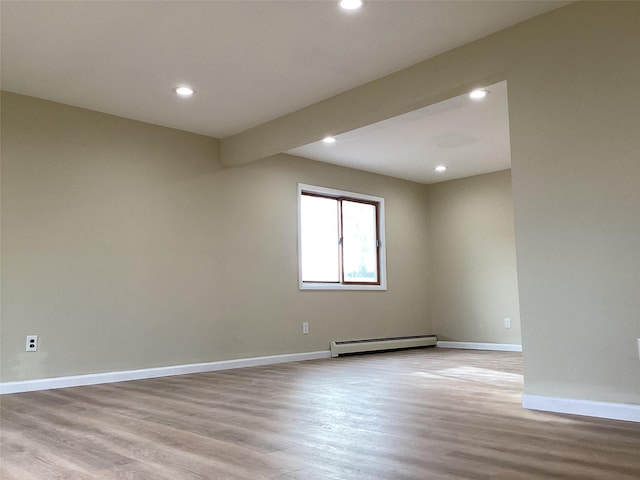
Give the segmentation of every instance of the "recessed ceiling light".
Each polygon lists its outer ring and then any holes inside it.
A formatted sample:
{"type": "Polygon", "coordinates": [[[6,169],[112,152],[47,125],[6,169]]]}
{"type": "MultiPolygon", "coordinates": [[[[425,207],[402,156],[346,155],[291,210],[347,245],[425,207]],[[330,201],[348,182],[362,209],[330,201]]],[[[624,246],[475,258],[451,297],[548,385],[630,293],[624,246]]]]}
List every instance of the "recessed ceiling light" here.
{"type": "Polygon", "coordinates": [[[193,96],[195,92],[193,88],[186,86],[178,86],[173,89],[176,94],[181,97],[189,97],[193,96]]]}
{"type": "Polygon", "coordinates": [[[327,136],[321,140],[325,143],[330,144],[334,143],[337,141],[336,137],[331,136],[327,136]]]}
{"type": "Polygon", "coordinates": [[[469,93],[469,97],[472,99],[477,100],[485,98],[488,94],[489,92],[486,90],[481,89],[477,89],[475,90],[474,90],[469,93]]]}
{"type": "Polygon", "coordinates": [[[339,5],[342,9],[347,10],[356,10],[362,7],[364,1],[360,0],[340,0],[339,5]]]}
{"type": "Polygon", "coordinates": [[[434,168],[434,170],[437,172],[443,172],[447,170],[447,167],[444,165],[439,165],[434,168]]]}

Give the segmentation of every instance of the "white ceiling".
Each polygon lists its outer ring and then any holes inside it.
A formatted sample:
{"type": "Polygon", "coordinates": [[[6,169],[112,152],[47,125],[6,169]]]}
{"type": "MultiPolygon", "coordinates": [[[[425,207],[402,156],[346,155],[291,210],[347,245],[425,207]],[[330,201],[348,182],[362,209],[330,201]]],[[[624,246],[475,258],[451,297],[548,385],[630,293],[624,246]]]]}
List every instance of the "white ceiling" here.
{"type": "Polygon", "coordinates": [[[507,85],[505,81],[484,88],[490,94],[482,100],[472,100],[466,94],[399,116],[339,135],[336,143],[330,144],[319,141],[288,151],[290,154],[428,184],[510,168],[510,150],[507,93],[507,85]],[[438,165],[446,165],[447,171],[440,173],[433,170],[438,165]]]}
{"type": "Polygon", "coordinates": [[[568,3],[555,1],[368,1],[359,12],[343,12],[334,1],[0,1],[1,16],[1,86],[5,90],[216,137],[231,135],[380,77],[568,3]],[[193,85],[198,92],[191,100],[178,99],[171,88],[182,82],[193,85]]]}

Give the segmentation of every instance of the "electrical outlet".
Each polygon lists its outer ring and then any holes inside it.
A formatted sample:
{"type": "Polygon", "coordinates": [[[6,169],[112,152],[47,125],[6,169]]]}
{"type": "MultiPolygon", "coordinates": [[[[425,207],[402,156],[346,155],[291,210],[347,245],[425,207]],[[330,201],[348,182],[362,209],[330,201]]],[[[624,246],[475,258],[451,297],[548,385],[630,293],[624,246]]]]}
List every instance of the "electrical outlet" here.
{"type": "Polygon", "coordinates": [[[38,336],[36,335],[28,335],[26,338],[26,351],[29,352],[33,352],[37,351],[38,345],[38,336]]]}
{"type": "Polygon", "coordinates": [[[638,346],[638,350],[639,360],[640,358],[640,338],[637,339],[638,346]]]}
{"type": "Polygon", "coordinates": [[[309,334],[309,323],[307,322],[303,322],[302,329],[302,333],[305,334],[309,334]]]}
{"type": "Polygon", "coordinates": [[[511,319],[509,318],[504,318],[504,328],[511,328],[511,319]]]}

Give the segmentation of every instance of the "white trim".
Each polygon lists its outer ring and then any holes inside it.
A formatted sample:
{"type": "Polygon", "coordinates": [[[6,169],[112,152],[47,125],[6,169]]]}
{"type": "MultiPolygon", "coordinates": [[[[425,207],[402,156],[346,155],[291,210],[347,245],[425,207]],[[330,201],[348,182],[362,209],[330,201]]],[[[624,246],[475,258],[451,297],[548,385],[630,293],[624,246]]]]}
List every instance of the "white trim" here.
{"type": "Polygon", "coordinates": [[[250,367],[282,363],[327,358],[331,358],[331,352],[330,350],[300,353],[257,357],[202,363],[170,366],[142,369],[99,373],[20,381],[0,383],[0,394],[7,394],[61,388],[101,384],[187,374],[207,372],[246,367],[250,367]]]}
{"type": "Polygon", "coordinates": [[[299,290],[360,290],[358,291],[367,290],[386,291],[387,289],[385,285],[374,285],[358,284],[354,285],[346,284],[333,283],[329,284],[325,283],[299,282],[299,290]]]}
{"type": "Polygon", "coordinates": [[[478,350],[508,351],[522,352],[522,345],[516,344],[485,343],[471,342],[440,341],[437,342],[437,347],[444,348],[469,349],[478,350]]]}
{"type": "Polygon", "coordinates": [[[524,394],[522,402],[523,407],[527,409],[570,414],[602,418],[620,420],[634,422],[640,422],[640,405],[573,399],[524,394]]]}
{"type": "Polygon", "coordinates": [[[297,225],[298,239],[298,270],[299,290],[368,290],[387,291],[386,255],[386,239],[385,216],[384,198],[370,195],[340,190],[300,183],[298,183],[297,188],[298,221],[297,225]],[[301,248],[301,198],[302,192],[307,192],[336,197],[348,197],[378,203],[378,212],[379,238],[380,246],[379,251],[380,269],[379,273],[380,281],[379,285],[358,285],[334,283],[329,284],[325,283],[311,283],[302,281],[301,248]]]}

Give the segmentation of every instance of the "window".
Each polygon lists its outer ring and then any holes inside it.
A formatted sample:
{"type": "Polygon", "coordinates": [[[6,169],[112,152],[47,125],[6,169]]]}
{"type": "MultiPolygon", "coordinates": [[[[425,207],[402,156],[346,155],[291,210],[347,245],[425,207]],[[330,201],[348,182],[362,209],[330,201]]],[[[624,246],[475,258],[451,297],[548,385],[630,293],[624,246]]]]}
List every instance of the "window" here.
{"type": "Polygon", "coordinates": [[[386,290],[384,230],[384,199],[366,195],[307,185],[299,184],[298,189],[299,285],[300,289],[340,289],[363,290],[386,290]]]}

